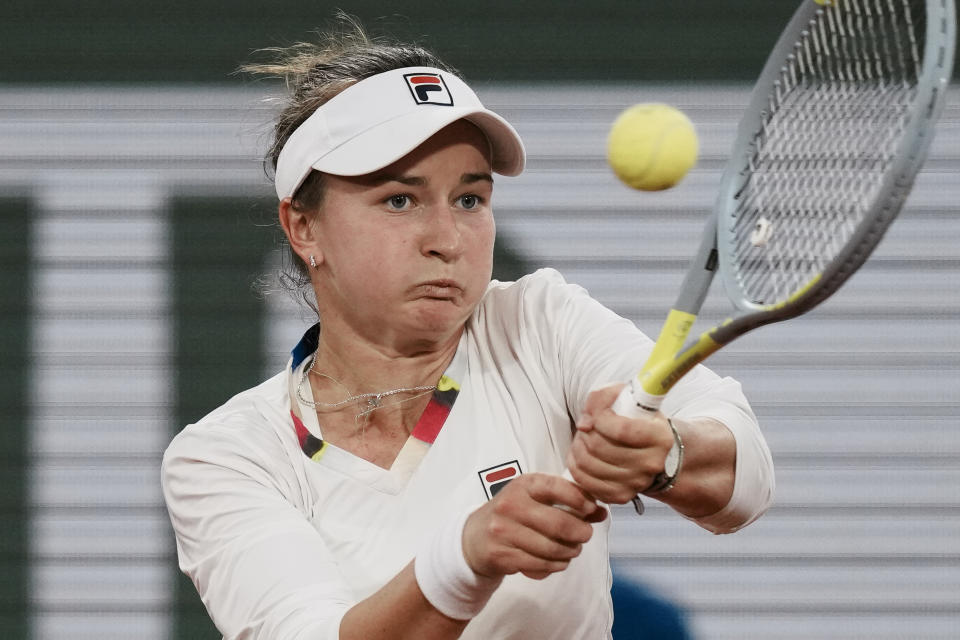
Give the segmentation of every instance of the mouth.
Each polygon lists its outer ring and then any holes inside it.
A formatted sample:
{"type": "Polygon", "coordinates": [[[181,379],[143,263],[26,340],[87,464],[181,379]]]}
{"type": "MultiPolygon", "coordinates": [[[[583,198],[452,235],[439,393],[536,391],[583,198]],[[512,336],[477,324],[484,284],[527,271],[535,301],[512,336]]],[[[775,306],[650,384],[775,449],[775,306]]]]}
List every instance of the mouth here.
{"type": "Polygon", "coordinates": [[[463,288],[459,283],[453,280],[445,279],[438,279],[420,283],[414,288],[415,294],[419,297],[443,300],[452,300],[460,297],[463,293],[463,288]]]}

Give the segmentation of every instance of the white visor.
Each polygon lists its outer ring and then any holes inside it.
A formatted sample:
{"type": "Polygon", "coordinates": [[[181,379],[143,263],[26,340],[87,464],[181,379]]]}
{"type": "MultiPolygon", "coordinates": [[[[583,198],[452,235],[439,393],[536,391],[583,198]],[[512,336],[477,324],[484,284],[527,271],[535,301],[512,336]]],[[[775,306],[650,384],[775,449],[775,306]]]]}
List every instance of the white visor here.
{"type": "Polygon", "coordinates": [[[484,107],[474,92],[458,77],[438,69],[426,67],[408,67],[377,74],[348,87],[320,107],[291,134],[280,153],[276,167],[275,186],[279,199],[291,198],[313,169],[330,174],[344,176],[364,175],[386,167],[409,153],[442,128],[460,119],[465,119],[476,125],[489,140],[492,152],[492,170],[500,174],[514,177],[523,171],[525,160],[524,147],[516,131],[505,119],[484,107]]]}

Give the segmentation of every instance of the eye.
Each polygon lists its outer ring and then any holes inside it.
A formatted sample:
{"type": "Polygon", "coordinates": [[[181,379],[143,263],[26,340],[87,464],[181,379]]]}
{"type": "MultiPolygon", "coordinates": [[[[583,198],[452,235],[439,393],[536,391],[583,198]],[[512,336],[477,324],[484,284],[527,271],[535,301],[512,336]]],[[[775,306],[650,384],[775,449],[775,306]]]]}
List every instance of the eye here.
{"type": "Polygon", "coordinates": [[[386,203],[391,210],[401,211],[409,209],[412,204],[412,199],[409,195],[403,194],[395,194],[386,199],[386,203]]]}
{"type": "Polygon", "coordinates": [[[483,199],[479,196],[475,194],[464,194],[458,198],[458,202],[463,209],[472,210],[479,208],[483,203],[483,199]]]}

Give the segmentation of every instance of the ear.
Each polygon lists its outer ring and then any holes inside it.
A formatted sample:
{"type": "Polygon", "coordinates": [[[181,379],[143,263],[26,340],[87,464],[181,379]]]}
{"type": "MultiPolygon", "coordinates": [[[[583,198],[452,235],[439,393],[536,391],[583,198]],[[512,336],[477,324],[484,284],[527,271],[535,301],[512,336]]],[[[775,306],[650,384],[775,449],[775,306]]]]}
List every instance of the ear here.
{"type": "Polygon", "coordinates": [[[311,217],[307,214],[292,207],[291,198],[287,197],[280,201],[278,208],[278,218],[290,245],[294,252],[308,265],[310,264],[310,256],[314,256],[318,265],[322,262],[323,256],[316,241],[313,225],[311,223],[311,217]]]}

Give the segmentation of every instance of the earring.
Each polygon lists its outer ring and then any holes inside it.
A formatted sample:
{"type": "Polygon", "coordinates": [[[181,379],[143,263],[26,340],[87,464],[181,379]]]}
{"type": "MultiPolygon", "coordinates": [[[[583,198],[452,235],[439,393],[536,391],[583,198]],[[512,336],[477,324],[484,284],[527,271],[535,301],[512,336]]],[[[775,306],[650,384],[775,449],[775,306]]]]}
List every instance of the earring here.
{"type": "Polygon", "coordinates": [[[310,266],[315,269],[317,268],[317,264],[315,256],[311,254],[310,257],[310,266]]]}

